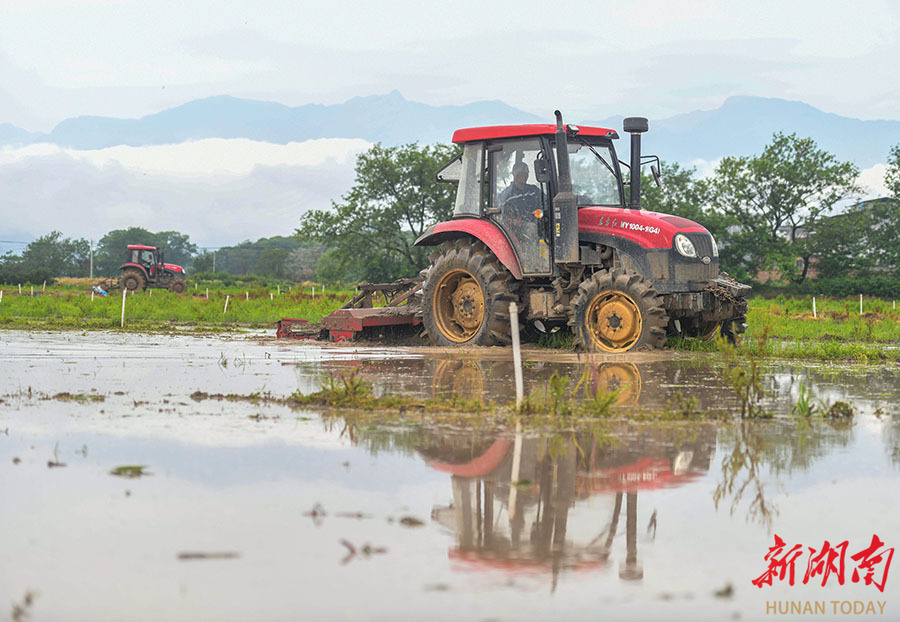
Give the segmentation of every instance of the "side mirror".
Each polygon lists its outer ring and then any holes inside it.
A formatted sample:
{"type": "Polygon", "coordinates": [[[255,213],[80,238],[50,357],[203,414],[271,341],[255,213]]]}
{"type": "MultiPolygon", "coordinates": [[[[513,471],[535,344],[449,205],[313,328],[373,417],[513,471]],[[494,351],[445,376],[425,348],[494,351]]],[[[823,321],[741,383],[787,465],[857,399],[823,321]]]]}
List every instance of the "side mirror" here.
{"type": "Polygon", "coordinates": [[[657,187],[662,187],[661,179],[659,170],[655,165],[651,165],[651,172],[657,187]]]}
{"type": "Polygon", "coordinates": [[[550,172],[548,164],[545,158],[540,157],[535,159],[534,163],[535,179],[540,183],[548,183],[550,180],[550,172]]]}

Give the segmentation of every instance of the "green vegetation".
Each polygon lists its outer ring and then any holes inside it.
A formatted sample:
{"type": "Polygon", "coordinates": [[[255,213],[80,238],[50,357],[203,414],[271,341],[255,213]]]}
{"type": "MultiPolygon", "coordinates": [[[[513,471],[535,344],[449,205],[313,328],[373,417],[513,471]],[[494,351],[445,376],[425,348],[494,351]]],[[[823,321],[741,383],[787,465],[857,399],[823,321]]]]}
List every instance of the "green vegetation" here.
{"type": "Polygon", "coordinates": [[[150,475],[151,474],[144,469],[148,468],[144,465],[124,465],[116,467],[110,471],[110,475],[131,479],[135,479],[144,476],[150,475]]]}
{"type": "MultiPolygon", "coordinates": [[[[187,294],[179,295],[163,290],[151,290],[127,296],[125,315],[127,329],[152,331],[177,325],[200,325],[205,328],[225,327],[237,324],[258,327],[266,326],[284,317],[316,321],[344,304],[355,293],[348,291],[319,291],[314,295],[307,289],[277,292],[264,289],[245,290],[237,287],[210,291],[208,299],[205,290],[194,289],[192,284],[187,294]],[[225,296],[229,296],[227,312],[225,312],[225,296]]],[[[17,290],[6,290],[0,307],[0,328],[57,328],[102,329],[120,328],[122,294],[115,289],[109,296],[91,296],[83,291],[73,291],[67,286],[49,288],[40,295],[31,296],[27,290],[18,296],[17,290]]]]}
{"type": "Polygon", "coordinates": [[[355,186],[328,210],[313,210],[304,215],[298,235],[331,247],[322,257],[317,269],[317,278],[328,282],[362,280],[374,282],[389,282],[401,277],[412,277],[428,265],[428,257],[434,249],[412,245],[429,225],[449,219],[452,215],[456,186],[437,182],[434,174],[458,152],[458,147],[445,145],[423,146],[412,144],[396,147],[385,147],[377,144],[357,158],[355,186]]]}

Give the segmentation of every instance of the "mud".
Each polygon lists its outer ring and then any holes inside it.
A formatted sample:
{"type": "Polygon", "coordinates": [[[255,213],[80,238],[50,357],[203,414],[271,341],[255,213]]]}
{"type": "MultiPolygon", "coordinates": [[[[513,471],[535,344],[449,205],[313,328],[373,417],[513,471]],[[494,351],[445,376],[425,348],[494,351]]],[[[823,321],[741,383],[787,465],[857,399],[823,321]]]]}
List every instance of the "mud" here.
{"type": "MultiPolygon", "coordinates": [[[[388,348],[277,342],[260,333],[214,337],[6,331],[0,342],[0,505],[0,601],[26,606],[32,619],[150,620],[169,619],[389,619],[393,620],[526,619],[765,619],[768,600],[888,601],[883,619],[897,618],[893,575],[884,591],[853,580],[850,555],[868,546],[874,533],[891,548],[900,540],[896,490],[900,481],[900,373],[896,365],[770,364],[765,372],[770,420],[641,423],[620,418],[551,428],[522,419],[504,428],[425,424],[414,412],[387,425],[340,412],[298,411],[274,402],[193,400],[191,394],[284,395],[315,392],[333,374],[353,372],[383,394],[454,396],[505,404],[514,399],[510,353],[503,349],[388,348]],[[799,559],[794,587],[781,580],[760,589],[750,582],[764,574],[774,534],[803,549],[848,541],[845,581],[803,581],[808,556],[799,559]],[[848,402],[855,414],[847,420],[799,419],[790,413],[804,386],[822,403],[848,402]]],[[[730,412],[734,394],[720,379],[717,355],[664,353],[591,357],[529,348],[523,357],[526,392],[541,390],[554,373],[576,383],[616,391],[620,413],[671,407],[677,395],[697,397],[698,408],[730,412]]]]}

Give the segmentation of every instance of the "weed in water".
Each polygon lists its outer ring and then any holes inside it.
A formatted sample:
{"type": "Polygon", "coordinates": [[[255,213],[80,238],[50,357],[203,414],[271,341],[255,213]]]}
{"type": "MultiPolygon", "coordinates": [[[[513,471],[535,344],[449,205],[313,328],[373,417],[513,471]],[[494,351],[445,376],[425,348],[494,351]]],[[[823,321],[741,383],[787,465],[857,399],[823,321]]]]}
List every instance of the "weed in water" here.
{"type": "Polygon", "coordinates": [[[11,615],[12,622],[23,622],[29,619],[34,601],[37,595],[35,592],[27,591],[24,595],[21,603],[13,603],[11,615]]]}
{"type": "Polygon", "coordinates": [[[740,412],[741,418],[758,418],[773,416],[762,408],[761,400],[768,395],[763,386],[763,376],[762,363],[766,350],[766,344],[768,337],[768,327],[763,327],[761,333],[756,337],[754,342],[737,345],[731,344],[722,339],[718,340],[719,348],[725,359],[725,364],[721,373],[722,379],[733,391],[740,406],[740,412]]]}
{"type": "Polygon", "coordinates": [[[132,479],[138,478],[143,476],[152,475],[144,469],[148,468],[144,465],[123,465],[115,468],[110,471],[110,474],[114,476],[132,479]]]}
{"type": "Polygon", "coordinates": [[[667,411],[674,417],[678,419],[690,419],[698,417],[701,413],[698,409],[699,405],[699,401],[696,396],[684,397],[680,391],[676,391],[672,398],[667,401],[667,411]]]}

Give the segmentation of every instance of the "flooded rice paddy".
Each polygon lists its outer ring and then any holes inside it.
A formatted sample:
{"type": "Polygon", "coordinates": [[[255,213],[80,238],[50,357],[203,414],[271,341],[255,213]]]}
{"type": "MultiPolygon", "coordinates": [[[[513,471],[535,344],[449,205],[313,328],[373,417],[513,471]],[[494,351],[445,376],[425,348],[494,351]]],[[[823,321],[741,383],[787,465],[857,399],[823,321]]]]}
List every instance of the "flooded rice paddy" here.
{"type": "Polygon", "coordinates": [[[718,355],[669,353],[591,359],[566,353],[530,350],[525,353],[525,393],[544,390],[555,372],[575,386],[616,390],[616,418],[562,425],[536,424],[526,416],[510,425],[451,424],[412,413],[381,423],[357,422],[351,414],[318,409],[296,410],[278,402],[196,399],[197,393],[283,396],[317,391],[329,377],[350,373],[371,383],[375,392],[427,399],[456,397],[508,407],[515,398],[511,354],[501,349],[372,348],[275,341],[267,336],[193,337],[99,333],[39,333],[5,331],[0,346],[0,601],[13,618],[41,620],[706,620],[791,618],[789,603],[824,604],[826,614],[796,618],[845,617],[844,602],[873,607],[855,617],[900,620],[899,577],[884,574],[900,539],[900,365],[770,363],[765,372],[767,420],[740,421],[732,419],[640,422],[627,419],[630,413],[667,411],[695,396],[694,411],[731,412],[735,393],[721,381],[718,355]],[[790,547],[801,545],[793,586],[777,577],[760,588],[751,582],[765,574],[776,534],[790,547]],[[808,388],[817,403],[848,402],[855,416],[799,422],[791,410],[808,388]],[[808,558],[825,543],[849,543],[825,586],[808,558]],[[867,548],[876,534],[884,544],[867,582],[850,556],[867,548]]]}

